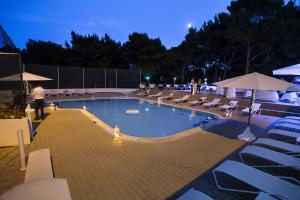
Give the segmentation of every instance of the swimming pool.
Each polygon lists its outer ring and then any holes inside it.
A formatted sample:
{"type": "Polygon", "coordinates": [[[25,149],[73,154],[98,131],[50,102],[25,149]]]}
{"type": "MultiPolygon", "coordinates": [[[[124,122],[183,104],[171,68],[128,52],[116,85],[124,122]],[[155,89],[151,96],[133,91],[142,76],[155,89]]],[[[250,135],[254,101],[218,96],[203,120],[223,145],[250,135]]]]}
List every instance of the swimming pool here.
{"type": "Polygon", "coordinates": [[[200,126],[209,122],[210,121],[219,119],[218,117],[212,114],[174,107],[155,103],[138,99],[98,99],[96,100],[64,101],[59,103],[59,106],[63,108],[81,108],[85,105],[90,112],[112,127],[118,126],[123,133],[133,136],[140,137],[162,137],[170,135],[196,127],[200,126]],[[129,109],[134,109],[139,110],[139,114],[128,114],[125,112],[129,109]]]}

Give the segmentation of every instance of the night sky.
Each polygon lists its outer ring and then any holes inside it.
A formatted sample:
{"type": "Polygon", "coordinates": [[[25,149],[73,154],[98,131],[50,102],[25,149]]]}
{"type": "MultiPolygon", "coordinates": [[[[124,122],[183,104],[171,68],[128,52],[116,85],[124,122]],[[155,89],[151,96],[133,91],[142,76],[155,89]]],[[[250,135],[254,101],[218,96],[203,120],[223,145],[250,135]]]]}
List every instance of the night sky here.
{"type": "Polygon", "coordinates": [[[206,21],[213,18],[215,14],[226,10],[226,7],[230,4],[230,0],[129,0],[87,0],[83,1],[77,0],[17,0],[13,1],[5,1],[1,2],[0,11],[0,23],[14,42],[18,48],[24,48],[27,40],[30,39],[51,41],[63,44],[66,40],[70,40],[70,33],[73,29],[76,33],[89,34],[95,33],[102,37],[106,33],[110,35],[116,41],[124,42],[128,39],[128,35],[133,32],[145,32],[152,38],[159,37],[164,45],[169,48],[180,44],[188,30],[188,24],[191,23],[193,27],[199,28],[206,21]]]}

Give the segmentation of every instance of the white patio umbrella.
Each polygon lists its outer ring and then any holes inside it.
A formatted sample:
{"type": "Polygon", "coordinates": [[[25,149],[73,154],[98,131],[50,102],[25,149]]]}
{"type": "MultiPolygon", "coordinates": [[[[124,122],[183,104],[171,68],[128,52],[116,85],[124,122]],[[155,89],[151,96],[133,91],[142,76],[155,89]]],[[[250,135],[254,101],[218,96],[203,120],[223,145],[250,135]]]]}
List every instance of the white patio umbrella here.
{"type": "MultiPolygon", "coordinates": [[[[26,72],[23,72],[22,74],[22,78],[24,85],[25,93],[27,96],[28,90],[28,81],[48,81],[52,80],[52,79],[45,77],[30,73],[26,72]]],[[[21,78],[19,73],[17,74],[15,74],[0,78],[0,81],[21,81],[21,78]]],[[[26,100],[28,100],[27,98],[26,100]]]]}
{"type": "Polygon", "coordinates": [[[243,133],[238,136],[238,138],[247,141],[251,141],[255,140],[255,136],[251,133],[250,126],[250,122],[252,110],[252,105],[255,99],[254,100],[256,90],[268,90],[289,91],[297,91],[300,89],[291,83],[284,81],[268,76],[255,72],[253,73],[252,73],[236,77],[222,81],[214,83],[213,84],[218,86],[221,87],[232,88],[236,88],[252,90],[251,103],[249,108],[248,123],[246,128],[243,133]]]}
{"type": "MultiPolygon", "coordinates": [[[[23,81],[48,81],[52,80],[52,79],[45,77],[30,73],[26,72],[23,72],[22,75],[23,81]]],[[[21,79],[19,72],[18,74],[15,74],[0,78],[0,81],[20,81],[21,79]]]]}

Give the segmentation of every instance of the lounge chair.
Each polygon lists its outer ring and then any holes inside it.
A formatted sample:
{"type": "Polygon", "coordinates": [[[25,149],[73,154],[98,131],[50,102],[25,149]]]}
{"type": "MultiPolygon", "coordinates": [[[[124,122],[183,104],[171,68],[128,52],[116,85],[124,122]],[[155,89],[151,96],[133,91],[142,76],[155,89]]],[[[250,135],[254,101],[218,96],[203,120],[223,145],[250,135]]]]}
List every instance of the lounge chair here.
{"type": "Polygon", "coordinates": [[[296,145],[280,141],[268,138],[259,138],[252,144],[256,146],[261,146],[267,148],[284,153],[289,155],[296,156],[300,155],[300,145],[296,145]]]}
{"type": "Polygon", "coordinates": [[[160,99],[164,99],[171,100],[173,98],[174,94],[172,93],[168,94],[170,95],[159,97],[160,99]]]}
{"type": "Polygon", "coordinates": [[[198,100],[190,101],[187,103],[192,106],[201,105],[203,102],[204,104],[204,101],[208,98],[206,97],[200,97],[198,100]]]}
{"type": "Polygon", "coordinates": [[[255,199],[256,200],[277,200],[277,199],[263,192],[260,192],[255,199]]]}
{"type": "Polygon", "coordinates": [[[300,185],[300,159],[295,157],[291,156],[275,151],[261,147],[257,146],[246,146],[239,154],[241,159],[243,163],[266,170],[271,173],[275,172],[278,175],[286,177],[295,181],[300,185]],[[275,171],[271,171],[267,169],[275,169],[275,171]],[[298,173],[298,178],[297,176],[298,173]]]}
{"type": "Polygon", "coordinates": [[[219,189],[228,191],[237,192],[250,193],[254,194],[256,193],[263,192],[269,195],[282,199],[299,200],[300,196],[300,187],[296,185],[272,175],[259,170],[247,165],[234,161],[227,160],[219,166],[213,170],[213,174],[216,184],[219,189]],[[222,182],[221,178],[221,174],[231,178],[238,181],[242,182],[245,184],[254,188],[256,188],[252,190],[248,189],[241,189],[242,185],[239,183],[239,188],[227,186],[222,186],[222,182]]]}
{"type": "Polygon", "coordinates": [[[149,98],[156,98],[161,96],[162,94],[162,92],[158,92],[157,94],[149,95],[149,98]]]}
{"type": "Polygon", "coordinates": [[[177,103],[182,103],[188,101],[188,100],[190,97],[190,95],[186,95],[181,98],[175,99],[174,98],[174,102],[177,103]]]}
{"type": "Polygon", "coordinates": [[[191,189],[186,192],[181,196],[176,200],[213,200],[212,198],[203,193],[192,188],[193,189],[191,189]]]}
{"type": "Polygon", "coordinates": [[[58,96],[58,93],[56,89],[50,89],[49,94],[49,96],[58,96]]]}
{"type": "Polygon", "coordinates": [[[300,125],[300,120],[290,119],[282,118],[282,120],[281,118],[279,122],[289,123],[297,125],[300,125]]]}
{"type": "Polygon", "coordinates": [[[171,84],[166,84],[166,89],[171,89],[171,84]]]}
{"type": "Polygon", "coordinates": [[[85,93],[88,95],[93,95],[94,93],[92,89],[85,89],[85,93]]]}
{"type": "Polygon", "coordinates": [[[59,89],[55,89],[56,94],[59,95],[63,96],[64,94],[64,90],[59,89]]]}
{"type": "Polygon", "coordinates": [[[225,104],[221,106],[219,106],[220,110],[230,111],[234,109],[238,109],[237,108],[238,101],[231,100],[228,104],[225,104]]]}
{"type": "Polygon", "coordinates": [[[149,92],[151,91],[147,90],[139,93],[137,93],[137,96],[145,96],[149,95],[149,92]]]}
{"type": "Polygon", "coordinates": [[[140,85],[139,83],[139,88],[141,89],[145,89],[146,87],[146,85],[141,83],[140,85]]]}
{"type": "Polygon", "coordinates": [[[83,89],[79,89],[77,90],[76,91],[77,95],[80,96],[85,95],[85,91],[83,89]]]}
{"type": "Polygon", "coordinates": [[[209,108],[213,107],[218,106],[220,101],[222,100],[220,99],[216,98],[214,99],[210,102],[204,103],[203,106],[209,108]]]}
{"type": "Polygon", "coordinates": [[[155,88],[155,84],[151,84],[149,85],[150,89],[154,89],[155,88]]]}
{"type": "Polygon", "coordinates": [[[72,96],[72,94],[71,90],[64,90],[63,92],[64,96],[72,96]]]}
{"type": "MultiPolygon", "coordinates": [[[[260,108],[261,104],[257,103],[253,103],[251,113],[252,117],[253,116],[258,113],[260,114],[261,109],[260,108]]],[[[249,114],[250,110],[249,112],[249,107],[247,107],[241,111],[243,112],[241,113],[248,114],[249,114]]]]}
{"type": "Polygon", "coordinates": [[[281,122],[277,123],[273,126],[277,129],[281,129],[291,131],[300,133],[300,125],[293,124],[284,122],[281,122]]]}
{"type": "Polygon", "coordinates": [[[287,116],[283,118],[288,119],[300,120],[300,117],[294,116],[287,116]]]}
{"type": "Polygon", "coordinates": [[[297,139],[299,139],[300,138],[300,134],[296,132],[286,130],[276,129],[270,129],[267,133],[271,138],[283,141],[296,143],[297,139]]]}

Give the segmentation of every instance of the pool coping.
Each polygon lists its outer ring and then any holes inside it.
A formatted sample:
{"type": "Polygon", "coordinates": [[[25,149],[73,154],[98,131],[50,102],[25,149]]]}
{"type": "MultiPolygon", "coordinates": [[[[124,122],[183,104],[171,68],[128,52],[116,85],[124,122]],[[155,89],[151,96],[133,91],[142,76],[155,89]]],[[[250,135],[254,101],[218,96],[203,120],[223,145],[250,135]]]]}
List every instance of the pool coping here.
{"type": "MultiPolygon", "coordinates": [[[[120,131],[123,141],[141,142],[148,143],[159,143],[168,142],[176,140],[190,136],[196,134],[200,132],[204,134],[210,134],[199,126],[192,128],[169,135],[160,137],[140,137],[129,135],[125,133],[123,133],[121,129],[120,131]]],[[[80,111],[94,123],[98,126],[105,130],[105,131],[113,137],[114,137],[114,127],[110,126],[110,125],[103,121],[92,113],[85,109],[75,108],[59,108],[59,110],[73,110],[80,111]]],[[[114,99],[137,99],[151,102],[157,104],[161,104],[174,107],[191,110],[199,112],[205,112],[217,116],[221,119],[224,119],[224,117],[218,114],[216,114],[212,112],[208,112],[200,110],[194,109],[189,108],[178,105],[168,104],[163,102],[159,103],[152,100],[145,99],[133,97],[114,97],[114,99]]],[[[108,99],[110,98],[101,97],[96,99],[92,99],[93,100],[102,99],[108,99]]],[[[67,101],[74,101],[74,99],[70,100],[67,101]]],[[[78,101],[83,100],[82,98],[78,101]]],[[[87,100],[91,100],[91,99],[85,99],[87,100]]],[[[64,100],[59,100],[62,101],[66,101],[64,100]]]]}

